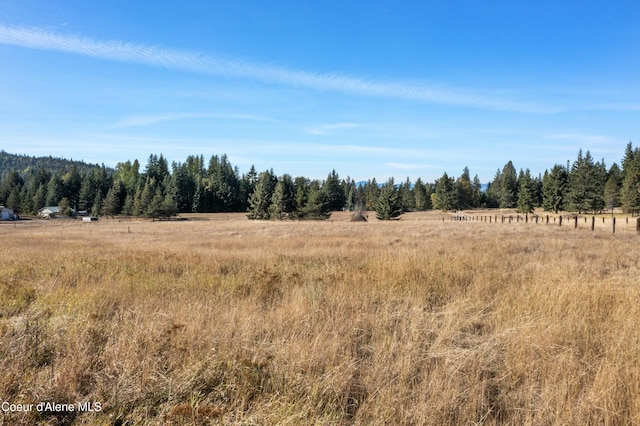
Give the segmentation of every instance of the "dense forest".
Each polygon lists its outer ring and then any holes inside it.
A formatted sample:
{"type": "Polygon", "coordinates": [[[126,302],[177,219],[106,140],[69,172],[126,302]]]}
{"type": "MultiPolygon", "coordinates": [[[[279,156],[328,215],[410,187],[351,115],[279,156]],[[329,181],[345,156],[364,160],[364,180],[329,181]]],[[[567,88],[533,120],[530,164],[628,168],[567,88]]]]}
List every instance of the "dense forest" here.
{"type": "Polygon", "coordinates": [[[59,206],[61,213],[68,215],[83,211],[95,216],[170,217],[182,212],[247,212],[250,219],[324,219],[334,210],[375,210],[381,219],[395,218],[404,211],[435,209],[452,210],[479,208],[514,208],[523,213],[541,207],[548,211],[596,212],[620,207],[626,212],[637,212],[640,208],[640,150],[628,142],[620,167],[615,163],[607,169],[604,160],[595,161],[589,152],[580,150],[575,161],[564,165],[556,164],[542,175],[532,176],[528,169],[517,171],[511,160],[499,170],[483,192],[478,176],[471,178],[469,169],[465,167],[460,176],[455,178],[445,173],[433,183],[424,182],[419,178],[414,182],[406,181],[398,183],[391,179],[381,184],[374,178],[357,184],[352,178],[341,179],[334,170],[323,180],[288,175],[276,176],[272,170],[257,172],[254,167],[242,174],[229,161],[226,155],[211,157],[206,164],[203,156],[190,156],[183,162],[169,164],[163,155],[150,154],[143,171],[138,160],[117,163],[115,169],[49,157],[37,158],[0,152],[0,203],[23,215],[35,214],[44,206],[59,206]]]}

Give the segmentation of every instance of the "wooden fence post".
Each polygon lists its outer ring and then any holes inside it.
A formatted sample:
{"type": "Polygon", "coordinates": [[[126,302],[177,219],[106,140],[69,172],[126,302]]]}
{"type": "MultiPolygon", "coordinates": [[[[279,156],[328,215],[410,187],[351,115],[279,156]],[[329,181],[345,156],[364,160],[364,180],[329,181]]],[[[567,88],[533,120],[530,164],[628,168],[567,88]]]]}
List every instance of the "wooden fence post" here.
{"type": "Polygon", "coordinates": [[[595,227],[595,216],[592,216],[591,229],[591,231],[594,231],[595,227]]]}
{"type": "Polygon", "coordinates": [[[637,218],[636,221],[636,230],[637,234],[640,234],[640,218],[637,218]]]}
{"type": "MultiPolygon", "coordinates": [[[[562,216],[560,216],[559,219],[559,226],[562,226],[562,216]]],[[[555,222],[555,219],[554,220],[555,222]]]]}
{"type": "Polygon", "coordinates": [[[549,216],[547,213],[546,218],[546,224],[550,223],[549,222],[549,216]]]}
{"type": "Polygon", "coordinates": [[[616,234],[615,233],[616,219],[615,217],[614,217],[612,221],[612,233],[616,234]]]}
{"type": "Polygon", "coordinates": [[[574,219],[574,229],[577,228],[578,224],[578,216],[576,215],[574,219]]]}

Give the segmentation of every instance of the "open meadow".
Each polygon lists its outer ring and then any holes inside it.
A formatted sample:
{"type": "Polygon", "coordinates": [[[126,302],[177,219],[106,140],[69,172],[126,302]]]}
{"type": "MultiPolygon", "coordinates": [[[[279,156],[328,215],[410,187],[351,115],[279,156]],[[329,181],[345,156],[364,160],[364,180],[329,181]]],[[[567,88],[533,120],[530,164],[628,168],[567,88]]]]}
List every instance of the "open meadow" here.
{"type": "Polygon", "coordinates": [[[594,232],[581,219],[578,227],[519,221],[510,224],[481,221],[454,222],[441,212],[405,214],[400,221],[349,222],[349,213],[334,213],[330,222],[249,221],[244,214],[188,215],[189,220],[167,222],[104,220],[88,223],[77,220],[32,220],[0,225],[0,425],[62,424],[87,425],[198,425],[221,424],[272,425],[388,425],[554,424],[640,425],[640,240],[633,223],[620,219],[615,235],[599,216],[594,232]]]}

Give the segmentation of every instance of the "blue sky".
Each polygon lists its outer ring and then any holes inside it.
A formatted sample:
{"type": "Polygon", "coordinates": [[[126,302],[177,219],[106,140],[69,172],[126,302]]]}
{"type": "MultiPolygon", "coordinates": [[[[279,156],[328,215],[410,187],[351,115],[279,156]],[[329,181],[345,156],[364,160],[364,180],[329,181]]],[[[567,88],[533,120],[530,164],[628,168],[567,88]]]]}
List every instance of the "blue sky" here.
{"type": "Polygon", "coordinates": [[[637,144],[640,120],[640,1],[367,1],[172,1],[0,0],[0,150],[36,156],[50,155],[115,166],[116,162],[137,159],[144,165],[150,153],[163,154],[170,161],[183,161],[189,155],[224,155],[244,173],[253,163],[258,171],[272,167],[277,174],[323,178],[334,168],[342,177],[350,176],[357,180],[390,178],[433,181],[445,172],[458,177],[466,166],[485,183],[511,159],[517,169],[529,168],[535,174],[575,158],[580,147],[610,165],[621,160],[627,141],[637,144]]]}

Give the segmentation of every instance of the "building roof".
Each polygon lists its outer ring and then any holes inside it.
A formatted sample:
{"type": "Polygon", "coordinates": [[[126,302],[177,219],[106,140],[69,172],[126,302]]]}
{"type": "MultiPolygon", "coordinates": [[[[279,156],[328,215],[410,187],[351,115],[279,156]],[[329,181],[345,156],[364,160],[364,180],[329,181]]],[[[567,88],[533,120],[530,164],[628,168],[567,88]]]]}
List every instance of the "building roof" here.
{"type": "Polygon", "coordinates": [[[44,207],[38,210],[38,212],[43,212],[48,211],[51,213],[59,213],[59,206],[47,206],[49,207],[44,207]]]}

